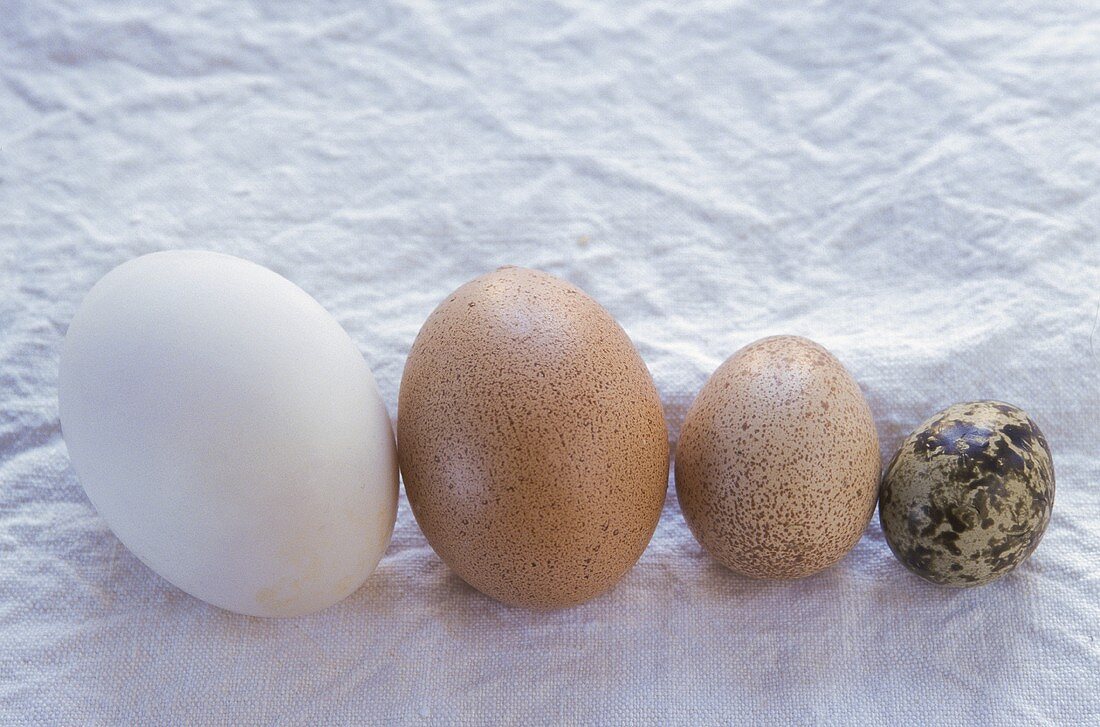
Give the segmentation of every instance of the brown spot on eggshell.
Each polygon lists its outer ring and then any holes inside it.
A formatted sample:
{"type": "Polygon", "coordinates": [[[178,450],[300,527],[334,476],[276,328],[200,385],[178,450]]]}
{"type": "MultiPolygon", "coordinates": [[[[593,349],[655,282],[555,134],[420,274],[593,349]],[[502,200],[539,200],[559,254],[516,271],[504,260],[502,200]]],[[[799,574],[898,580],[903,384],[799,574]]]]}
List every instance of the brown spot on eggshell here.
{"type": "Polygon", "coordinates": [[[758,340],[735,353],[717,369],[688,410],[676,451],[676,488],[682,511],[695,537],[713,557],[740,574],[759,578],[795,578],[810,575],[840,560],[860,539],[874,511],[880,467],[878,441],[871,413],[858,385],[837,359],[819,344],[797,336],[776,336],[758,340]]]}
{"type": "Polygon", "coordinates": [[[577,288],[549,274],[507,266],[463,285],[429,316],[412,346],[402,379],[397,430],[400,465],[412,510],[427,539],[446,564],[474,587],[505,603],[535,607],[559,607],[583,602],[613,586],[640,557],[656,526],[664,500],[668,474],[668,440],[659,397],[646,367],[624,331],[600,305],[577,288]]]}

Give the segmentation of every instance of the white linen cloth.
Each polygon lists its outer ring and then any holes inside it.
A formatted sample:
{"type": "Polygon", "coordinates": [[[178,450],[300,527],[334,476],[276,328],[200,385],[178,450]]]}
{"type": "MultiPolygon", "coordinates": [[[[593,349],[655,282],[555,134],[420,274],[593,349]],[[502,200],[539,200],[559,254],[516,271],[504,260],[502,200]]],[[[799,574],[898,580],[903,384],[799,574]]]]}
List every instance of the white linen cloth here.
{"type": "Polygon", "coordinates": [[[589,2],[167,3],[0,0],[0,723],[9,724],[435,724],[536,723],[1100,724],[1100,339],[1100,7],[1094,2],[589,2]],[[759,336],[787,332],[809,336],[835,352],[867,392],[886,458],[919,421],[954,401],[996,397],[1026,408],[1052,443],[1058,486],[1052,523],[1035,556],[1011,576],[984,588],[954,591],[923,583],[893,559],[875,519],[857,548],[837,566],[800,582],[754,582],[725,571],[700,550],[683,523],[672,486],[656,535],[636,566],[612,592],[576,608],[544,614],[503,607],[466,586],[433,555],[403,499],[393,540],[376,573],[349,599],[313,617],[267,621],[218,611],[172,588],[131,556],[92,509],[69,466],[56,415],[59,343],[81,296],[110,268],[141,253],[170,248],[218,249],[267,265],[309,291],[346,327],[369,361],[393,416],[406,352],[429,311],[460,283],[506,262],[541,268],[578,284],[617,317],[650,367],[664,402],[672,442],[694,395],[723,358],[759,336]]]}

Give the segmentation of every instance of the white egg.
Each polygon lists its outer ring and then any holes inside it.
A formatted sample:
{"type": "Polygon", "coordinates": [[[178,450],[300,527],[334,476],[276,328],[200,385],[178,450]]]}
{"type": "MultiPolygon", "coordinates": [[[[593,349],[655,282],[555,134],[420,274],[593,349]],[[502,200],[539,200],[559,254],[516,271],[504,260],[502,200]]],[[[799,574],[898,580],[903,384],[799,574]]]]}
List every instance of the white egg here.
{"type": "Polygon", "coordinates": [[[191,595],[228,610],[256,616],[292,616],[326,608],[355,591],[378,564],[392,534],[397,502],[397,464],[391,422],[365,360],[339,323],[302,289],[270,270],[238,258],[209,252],[176,251],[150,254],[118,266],[94,286],[76,313],[65,338],[60,367],[60,411],[63,433],[73,466],[93,504],[122,542],[155,572],[191,595]]]}

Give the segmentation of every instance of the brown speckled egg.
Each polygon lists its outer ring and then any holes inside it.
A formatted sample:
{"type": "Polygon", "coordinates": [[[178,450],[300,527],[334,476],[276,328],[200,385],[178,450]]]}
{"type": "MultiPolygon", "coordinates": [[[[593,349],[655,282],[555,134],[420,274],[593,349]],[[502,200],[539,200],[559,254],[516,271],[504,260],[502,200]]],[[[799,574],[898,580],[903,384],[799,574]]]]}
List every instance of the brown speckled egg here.
{"type": "Polygon", "coordinates": [[[871,413],[857,383],[834,356],[818,344],[797,336],[774,336],[754,342],[727,359],[710,378],[687,413],[676,452],[676,486],[681,509],[695,537],[712,556],[737,573],[758,578],[795,578],[810,575],[838,561],[858,542],[874,511],[880,467],[878,441],[871,413]]]}
{"type": "Polygon", "coordinates": [[[901,562],[914,573],[934,583],[958,587],[986,584],[1012,571],[1035,550],[1050,520],[1055,492],[1054,469],[1048,444],[1038,426],[1018,407],[998,401],[977,401],[952,405],[921,424],[903,443],[887,468],[881,487],[880,519],[888,544],[901,562]]]}
{"type": "Polygon", "coordinates": [[[663,504],[668,479],[668,439],[660,401],[649,372],[624,331],[599,304],[571,284],[540,271],[507,267],[474,279],[450,295],[426,320],[409,353],[401,385],[397,431],[400,467],[412,510],[427,539],[446,564],[473,587],[507,604],[546,608],[578,604],[610,588],[633,566],[652,536],[663,504]]]}

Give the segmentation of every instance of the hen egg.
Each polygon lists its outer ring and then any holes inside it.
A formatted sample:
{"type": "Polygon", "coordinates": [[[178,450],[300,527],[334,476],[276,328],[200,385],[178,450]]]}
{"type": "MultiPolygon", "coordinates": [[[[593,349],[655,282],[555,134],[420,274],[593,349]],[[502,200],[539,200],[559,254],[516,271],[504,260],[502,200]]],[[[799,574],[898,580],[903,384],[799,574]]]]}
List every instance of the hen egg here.
{"type": "Polygon", "coordinates": [[[660,400],[647,368],[624,331],[597,302],[567,282],[538,271],[508,266],[470,281],[441,303],[425,322],[408,356],[401,387],[397,428],[401,468],[412,510],[431,546],[458,575],[481,591],[508,604],[547,608],[578,604],[612,587],[635,564],[655,530],[668,485],[668,440],[660,400]]]}
{"type": "Polygon", "coordinates": [[[389,418],[366,362],[342,327],[308,294],[276,273],[241,259],[211,252],[177,251],[148,254],[115,268],[92,287],[66,333],[60,365],[59,404],[63,433],[73,466],[89,498],[120,540],[156,573],[193,596],[230,611],[259,616],[290,616],[323,609],[352,593],[374,569],[389,541],[396,515],[397,477],[395,444],[389,418]]]}
{"type": "Polygon", "coordinates": [[[687,413],[676,452],[676,487],[683,514],[698,542],[724,565],[744,575],[761,578],[795,578],[812,574],[840,560],[860,539],[874,511],[880,467],[878,441],[871,413],[858,385],[836,358],[820,345],[799,336],[774,336],[752,343],[731,356],[710,378],[687,413]]]}

